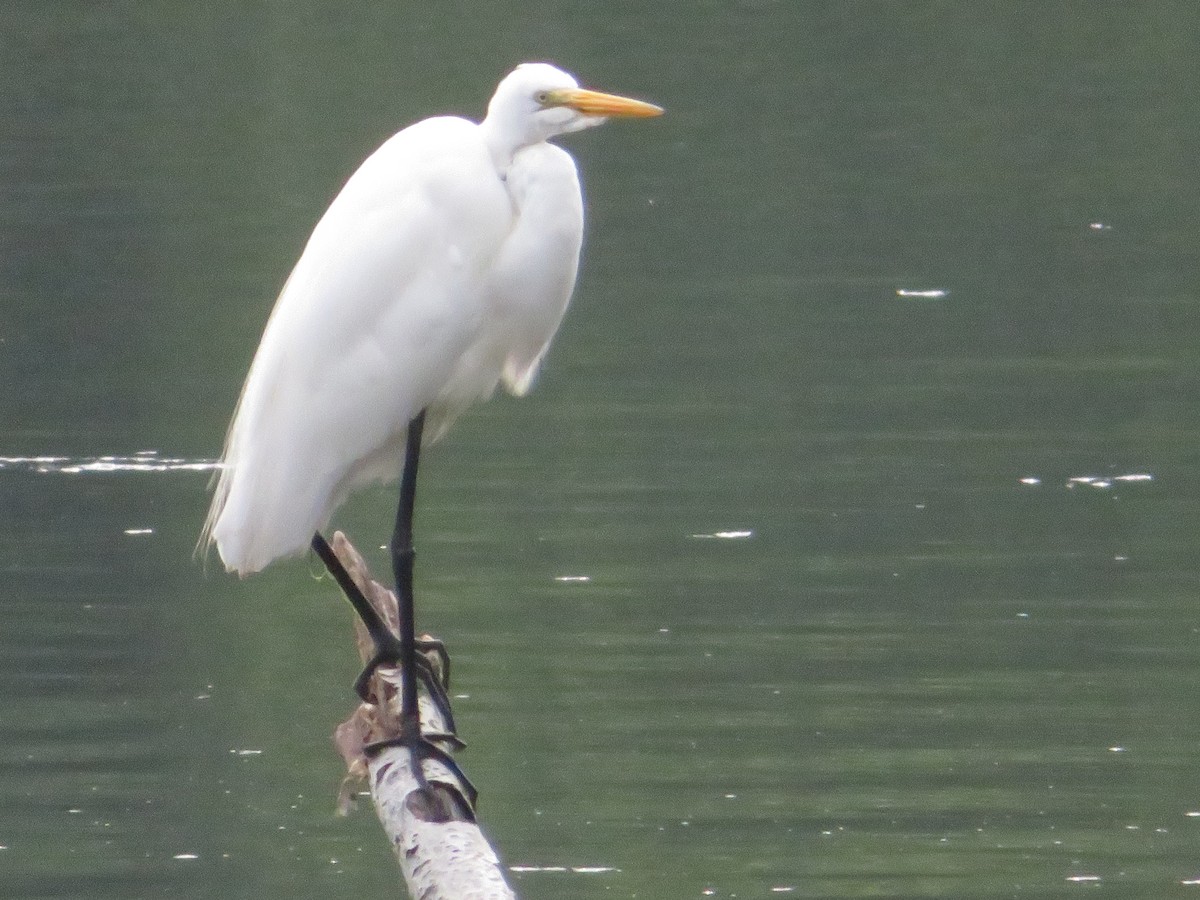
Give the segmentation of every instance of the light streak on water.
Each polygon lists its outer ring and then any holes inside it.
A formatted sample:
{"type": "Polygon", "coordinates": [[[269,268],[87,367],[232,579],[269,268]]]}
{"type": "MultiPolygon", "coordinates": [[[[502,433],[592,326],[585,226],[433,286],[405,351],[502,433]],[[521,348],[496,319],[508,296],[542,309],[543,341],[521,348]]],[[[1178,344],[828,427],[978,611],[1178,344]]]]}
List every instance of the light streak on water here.
{"type": "Polygon", "coordinates": [[[46,474],[104,474],[120,472],[173,472],[182,471],[211,472],[221,468],[222,464],[218,460],[169,457],[159,457],[156,451],[142,451],[131,456],[111,455],[92,457],[75,457],[48,455],[32,456],[0,456],[0,470],[10,470],[46,474]]]}

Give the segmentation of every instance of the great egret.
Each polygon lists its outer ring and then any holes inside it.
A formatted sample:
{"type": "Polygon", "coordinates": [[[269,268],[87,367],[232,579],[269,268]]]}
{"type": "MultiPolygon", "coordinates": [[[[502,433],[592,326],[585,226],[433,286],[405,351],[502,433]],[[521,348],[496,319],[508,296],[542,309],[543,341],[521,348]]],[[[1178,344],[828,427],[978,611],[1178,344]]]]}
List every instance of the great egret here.
{"type": "MultiPolygon", "coordinates": [[[[426,119],[400,131],[373,153],[350,178],[317,224],[275,305],[248,374],[225,444],[219,478],[200,540],[202,552],[214,544],[227,569],[244,576],[312,546],[333,569],[338,567],[319,531],[354,488],[402,475],[400,503],[390,547],[403,626],[399,640],[376,621],[373,631],[378,653],[364,675],[382,662],[399,662],[407,674],[402,705],[407,745],[421,752],[414,663],[412,512],[421,439],[437,440],[470,403],[487,398],[500,382],[515,395],[525,395],[564,313],[574,286],[582,238],[583,206],[577,171],[571,156],[548,139],[601,124],[609,117],[651,117],[663,113],[659,106],[580,88],[574,77],[546,63],[525,63],[501,80],[481,123],[445,116],[426,119]]],[[[362,616],[361,598],[349,597],[362,616]]]]}

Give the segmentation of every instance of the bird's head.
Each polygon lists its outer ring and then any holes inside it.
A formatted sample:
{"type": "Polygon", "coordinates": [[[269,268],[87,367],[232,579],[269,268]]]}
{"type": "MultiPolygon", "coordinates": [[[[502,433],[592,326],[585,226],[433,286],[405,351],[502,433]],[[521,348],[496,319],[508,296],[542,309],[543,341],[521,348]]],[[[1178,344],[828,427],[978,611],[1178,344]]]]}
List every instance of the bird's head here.
{"type": "Polygon", "coordinates": [[[580,88],[575,77],[547,63],[522,63],[501,81],[488,106],[487,122],[510,136],[517,144],[528,144],[601,124],[611,117],[628,117],[643,118],[661,115],[663,111],[659,106],[628,98],[580,88]]]}

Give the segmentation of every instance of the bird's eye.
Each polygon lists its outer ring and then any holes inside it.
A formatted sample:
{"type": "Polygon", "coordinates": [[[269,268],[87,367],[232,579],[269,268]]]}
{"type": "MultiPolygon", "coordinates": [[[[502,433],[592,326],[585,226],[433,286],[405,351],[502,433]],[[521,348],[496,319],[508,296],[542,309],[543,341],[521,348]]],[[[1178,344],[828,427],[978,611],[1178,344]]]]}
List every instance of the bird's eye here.
{"type": "Polygon", "coordinates": [[[535,94],[534,98],[537,103],[544,106],[548,104],[550,100],[550,92],[546,91],[540,91],[535,94]]]}

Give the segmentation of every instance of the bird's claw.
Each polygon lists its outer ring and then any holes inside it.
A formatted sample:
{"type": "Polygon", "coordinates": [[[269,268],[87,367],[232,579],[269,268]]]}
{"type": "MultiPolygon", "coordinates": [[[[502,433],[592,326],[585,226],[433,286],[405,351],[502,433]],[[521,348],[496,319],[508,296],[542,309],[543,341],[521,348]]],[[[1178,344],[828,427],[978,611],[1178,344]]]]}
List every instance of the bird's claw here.
{"type": "Polygon", "coordinates": [[[390,747],[397,746],[406,748],[411,756],[413,773],[421,790],[428,792],[430,785],[422,764],[422,759],[428,758],[437,760],[450,770],[457,782],[454,786],[465,802],[465,813],[469,821],[475,821],[474,811],[478,800],[478,791],[451,754],[436,742],[450,742],[456,750],[466,746],[454,733],[413,733],[420,726],[402,727],[401,735],[367,744],[364,749],[367,756],[371,757],[390,747]]]}
{"type": "MultiPolygon", "coordinates": [[[[447,733],[455,733],[456,727],[450,703],[446,690],[449,682],[449,656],[443,643],[435,639],[419,639],[416,645],[418,652],[414,660],[414,674],[425,687],[432,702],[445,721],[447,733]],[[436,663],[430,659],[430,654],[437,657],[436,663]]],[[[354,681],[354,691],[364,703],[373,703],[377,700],[370,686],[370,681],[379,667],[399,665],[401,661],[399,640],[376,647],[375,653],[354,681]]]]}

